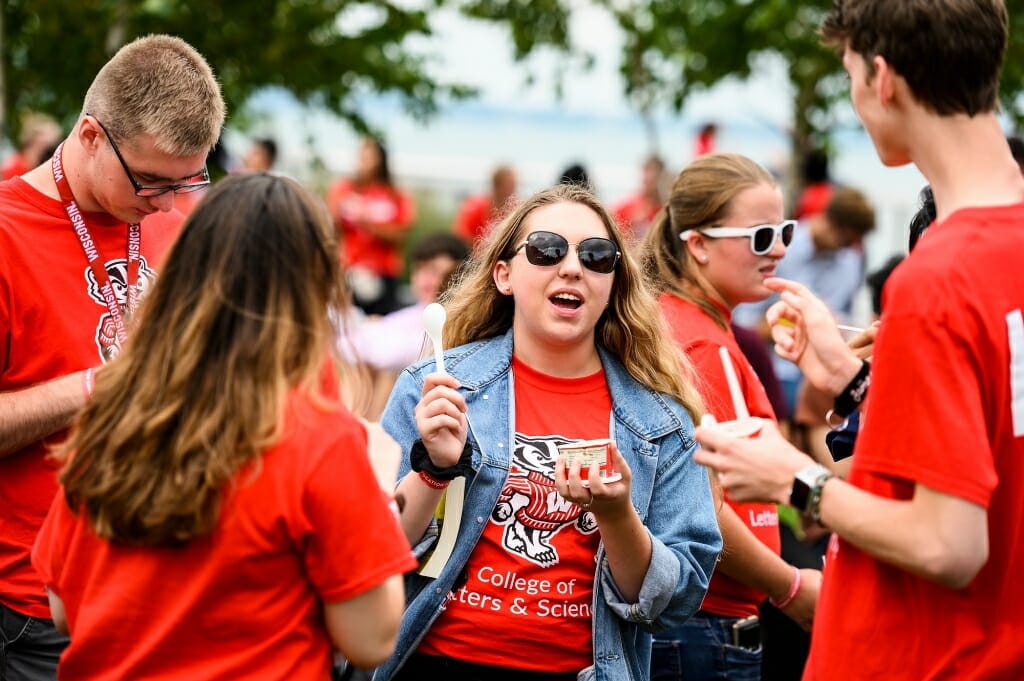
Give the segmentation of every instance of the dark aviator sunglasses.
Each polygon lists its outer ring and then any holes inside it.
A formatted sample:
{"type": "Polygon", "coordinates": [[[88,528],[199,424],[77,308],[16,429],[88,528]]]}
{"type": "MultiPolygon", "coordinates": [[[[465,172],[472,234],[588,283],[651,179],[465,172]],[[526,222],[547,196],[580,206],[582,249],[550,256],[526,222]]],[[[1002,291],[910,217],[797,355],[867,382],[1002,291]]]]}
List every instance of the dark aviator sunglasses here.
{"type": "Polygon", "coordinates": [[[591,237],[571,245],[564,236],[548,231],[534,231],[527,236],[525,241],[513,251],[513,256],[524,249],[528,262],[533,265],[544,267],[556,265],[566,257],[570,246],[575,246],[581,265],[594,272],[604,274],[611,273],[616,267],[621,257],[621,253],[613,241],[602,237],[591,237]]]}

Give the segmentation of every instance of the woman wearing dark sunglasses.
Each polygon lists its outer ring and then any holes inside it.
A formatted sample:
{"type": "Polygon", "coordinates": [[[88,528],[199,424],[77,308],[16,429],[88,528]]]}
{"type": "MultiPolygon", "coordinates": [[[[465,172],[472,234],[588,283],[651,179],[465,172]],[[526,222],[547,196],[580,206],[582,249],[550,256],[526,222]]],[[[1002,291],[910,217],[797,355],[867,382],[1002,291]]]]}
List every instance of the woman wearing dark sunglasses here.
{"type": "MultiPolygon", "coordinates": [[[[667,205],[643,243],[641,259],[663,293],[658,300],[676,340],[703,379],[699,384],[708,412],[721,422],[736,418],[720,348],[725,348],[742,390],[748,414],[774,420],[773,412],[763,387],[738,346],[729,325],[732,308],[741,303],[761,300],[771,294],[762,281],[773,274],[793,235],[793,221],[783,220],[783,197],[772,176],[758,164],[740,155],[714,154],[693,161],[676,179],[667,205]]],[[[725,547],[699,614],[678,628],[659,633],[654,644],[652,675],[654,679],[698,681],[715,679],[752,680],[760,679],[761,647],[757,617],[759,606],[766,596],[804,628],[810,627],[821,577],[819,571],[794,569],[779,558],[780,542],[776,506],[727,502],[718,513],[725,547]]]]}
{"type": "Polygon", "coordinates": [[[678,368],[685,360],[674,346],[613,219],[586,189],[566,184],[526,199],[481,245],[457,287],[446,296],[445,375],[429,360],[408,368],[397,383],[382,418],[383,427],[410,453],[399,488],[406,501],[401,522],[418,553],[430,548],[437,538],[434,511],[451,479],[466,477],[466,491],[459,535],[453,552],[436,580],[413,574],[408,581],[410,599],[395,656],[377,671],[376,680],[434,678],[461,681],[610,679],[628,681],[648,678],[652,629],[677,626],[698,609],[721,545],[707,474],[693,463],[692,421],[701,411],[699,396],[678,368]],[[604,481],[595,468],[567,467],[557,459],[557,446],[571,441],[610,438],[609,454],[622,479],[604,481]]]}

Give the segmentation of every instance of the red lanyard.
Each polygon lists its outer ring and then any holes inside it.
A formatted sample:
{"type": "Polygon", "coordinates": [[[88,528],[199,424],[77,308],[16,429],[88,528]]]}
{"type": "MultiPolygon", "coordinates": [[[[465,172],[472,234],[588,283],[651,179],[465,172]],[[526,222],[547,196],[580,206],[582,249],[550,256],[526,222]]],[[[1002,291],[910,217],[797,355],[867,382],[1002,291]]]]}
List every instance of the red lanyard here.
{"type": "MultiPolygon", "coordinates": [[[[101,294],[107,306],[114,325],[118,343],[123,346],[127,338],[126,327],[120,306],[106,269],[100,258],[96,245],[75,200],[62,166],[62,143],[57,149],[52,158],[52,174],[72,226],[78,237],[101,294]]],[[[136,309],[138,293],[137,288],[141,265],[140,249],[141,241],[141,229],[138,223],[128,224],[128,236],[126,274],[127,306],[129,315],[136,309]]]]}

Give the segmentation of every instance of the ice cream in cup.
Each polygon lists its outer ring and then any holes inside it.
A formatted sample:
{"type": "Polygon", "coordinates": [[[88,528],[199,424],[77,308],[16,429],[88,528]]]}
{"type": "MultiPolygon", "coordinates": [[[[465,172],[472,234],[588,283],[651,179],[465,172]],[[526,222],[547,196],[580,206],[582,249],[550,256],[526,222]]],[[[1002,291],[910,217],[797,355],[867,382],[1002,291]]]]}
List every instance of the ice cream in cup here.
{"type": "Polygon", "coordinates": [[[759,417],[747,416],[724,422],[718,422],[709,414],[705,414],[701,421],[701,425],[705,427],[712,427],[720,431],[731,435],[738,438],[752,438],[758,436],[763,426],[763,419],[759,417]]]}
{"type": "Polygon", "coordinates": [[[613,455],[611,451],[612,439],[596,439],[595,440],[575,441],[558,446],[559,458],[564,460],[567,469],[574,461],[579,460],[583,487],[588,487],[589,483],[586,472],[592,463],[596,462],[599,466],[599,474],[603,482],[610,483],[621,479],[621,475],[615,468],[613,455]]]}

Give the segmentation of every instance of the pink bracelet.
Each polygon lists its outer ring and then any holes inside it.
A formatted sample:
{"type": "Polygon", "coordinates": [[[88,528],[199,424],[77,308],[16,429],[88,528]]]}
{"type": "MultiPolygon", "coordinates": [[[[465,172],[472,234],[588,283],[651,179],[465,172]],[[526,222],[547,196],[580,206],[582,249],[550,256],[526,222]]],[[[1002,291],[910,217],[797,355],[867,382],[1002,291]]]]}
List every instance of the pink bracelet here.
{"type": "Polygon", "coordinates": [[[793,566],[794,574],[794,578],[787,594],[783,599],[779,601],[769,598],[769,600],[777,609],[782,610],[789,606],[795,599],[800,589],[802,581],[802,575],[800,569],[793,566]]]}
{"type": "Polygon", "coordinates": [[[94,381],[94,367],[89,367],[84,372],[82,378],[82,385],[84,396],[89,399],[93,391],[94,381]]]}

